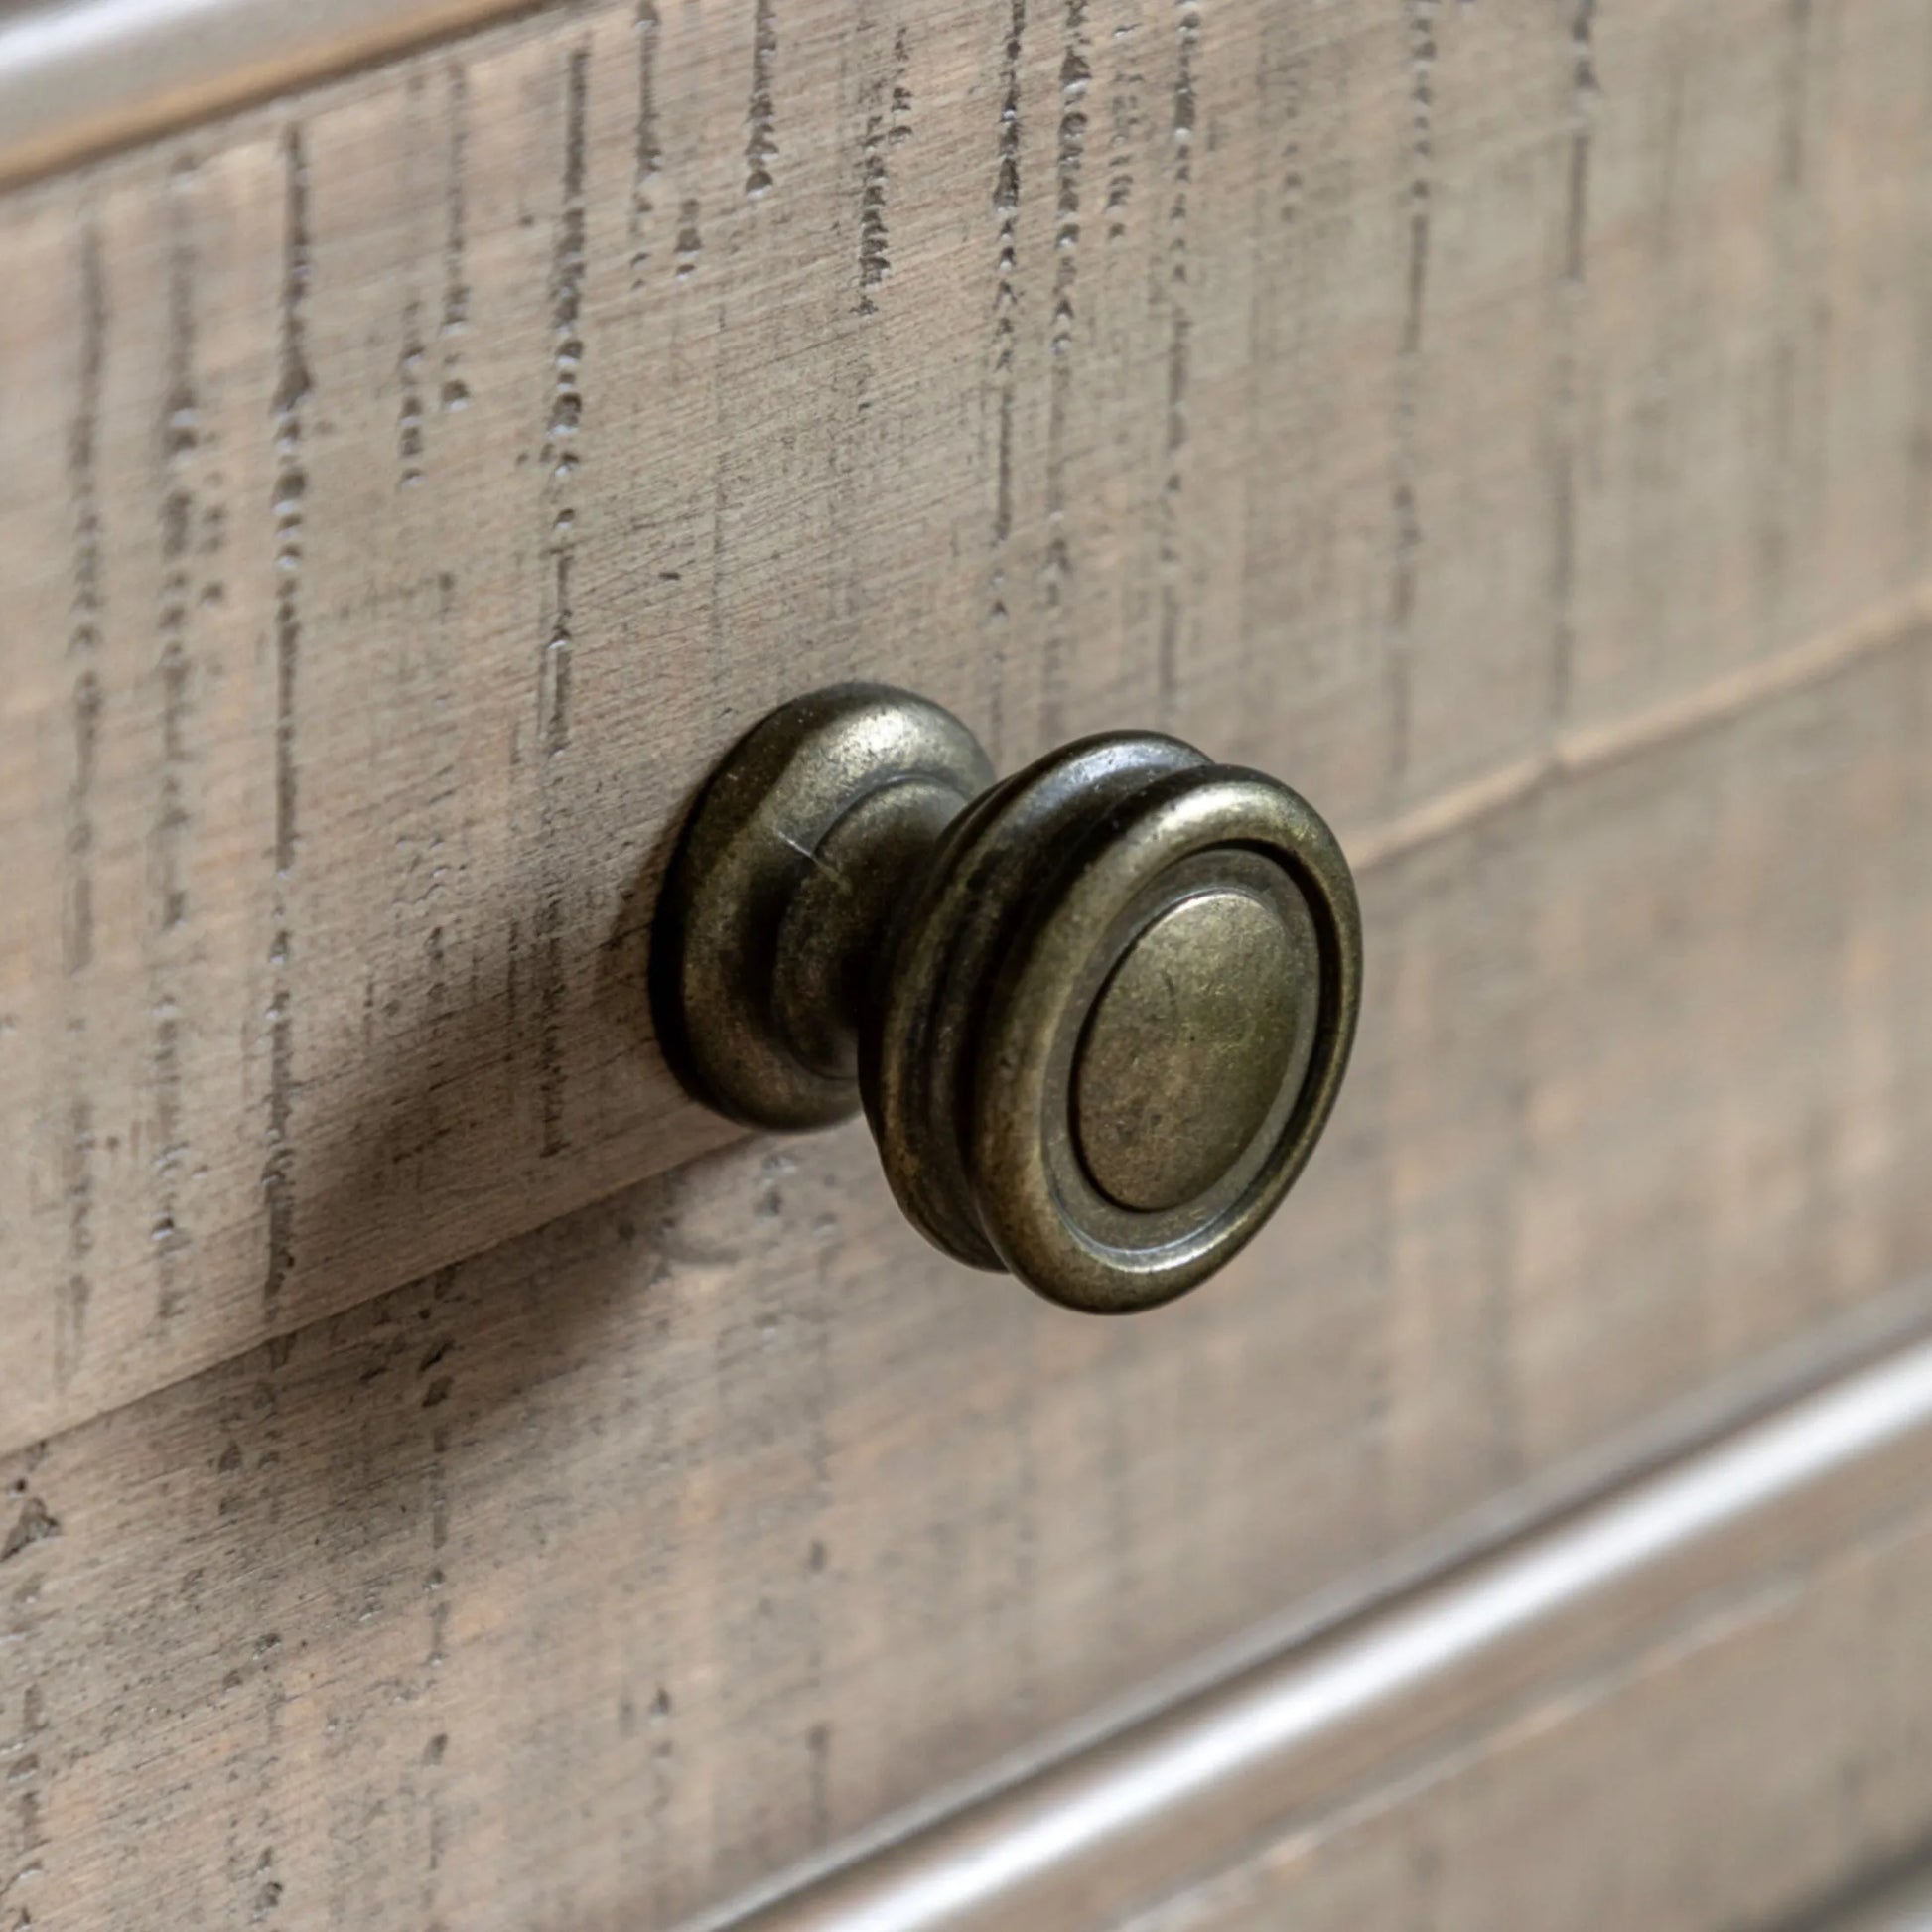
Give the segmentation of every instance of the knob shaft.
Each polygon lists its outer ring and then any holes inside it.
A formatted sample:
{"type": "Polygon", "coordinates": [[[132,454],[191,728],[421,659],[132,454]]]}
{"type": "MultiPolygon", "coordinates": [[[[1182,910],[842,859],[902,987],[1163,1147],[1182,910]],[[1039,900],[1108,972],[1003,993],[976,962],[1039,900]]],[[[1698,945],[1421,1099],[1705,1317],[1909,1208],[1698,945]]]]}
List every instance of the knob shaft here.
{"type": "Polygon", "coordinates": [[[805,1129],[866,1111],[895,1196],[926,1238],[964,1263],[1013,1273],[1054,1302],[1099,1313],[1149,1309],[1191,1289],[1251,1239],[1302,1171],[1335,1103],[1360,1008],[1361,938],[1354,885],[1337,841],[1318,815],[1289,787],[1155,733],[1108,734],[1064,747],[1000,784],[972,733],[939,706],[882,686],[844,685],[780,707],[731,751],[697,800],[671,860],[653,932],[652,989],[659,1038],[686,1085],[720,1111],[762,1128],[805,1129]]]}

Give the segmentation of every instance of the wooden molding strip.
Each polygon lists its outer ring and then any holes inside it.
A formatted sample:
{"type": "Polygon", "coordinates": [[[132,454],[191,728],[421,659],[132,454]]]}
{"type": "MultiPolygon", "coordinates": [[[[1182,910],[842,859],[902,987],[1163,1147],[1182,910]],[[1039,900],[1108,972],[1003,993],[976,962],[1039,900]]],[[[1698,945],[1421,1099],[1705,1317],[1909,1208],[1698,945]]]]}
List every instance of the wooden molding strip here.
{"type": "Polygon", "coordinates": [[[1678,738],[1706,730],[1828,679],[1861,660],[1915,642],[1932,622],[1932,583],[1921,583],[1795,646],[1749,662],[1604,723],[1558,733],[1537,755],[1495,768],[1444,791],[1394,817],[1341,829],[1343,843],[1358,873],[1391,862],[1501,812],[1544,786],[1611,766],[1678,738]]]}
{"type": "Polygon", "coordinates": [[[0,187],[335,75],[436,38],[531,9],[539,0],[43,0],[15,10],[0,10],[0,187]]]}
{"type": "Polygon", "coordinates": [[[1789,1926],[1786,1932],[1925,1932],[1932,1922],[1932,1851],[1923,1846],[1909,1864],[1880,1874],[1874,1881],[1856,1887],[1850,1894],[1836,1897],[1789,1926]]]}
{"type": "Polygon", "coordinates": [[[1737,1589],[1924,1502],[1932,1487],[1932,1342],[1920,1342],[1487,1557],[1192,1697],[1089,1749],[859,1858],[837,1856],[692,1925],[697,1932],[956,1932],[1104,1924],[1218,1865],[1301,1809],[1324,1804],[1480,1715],[1692,1615],[1716,1588],[1737,1589]]]}

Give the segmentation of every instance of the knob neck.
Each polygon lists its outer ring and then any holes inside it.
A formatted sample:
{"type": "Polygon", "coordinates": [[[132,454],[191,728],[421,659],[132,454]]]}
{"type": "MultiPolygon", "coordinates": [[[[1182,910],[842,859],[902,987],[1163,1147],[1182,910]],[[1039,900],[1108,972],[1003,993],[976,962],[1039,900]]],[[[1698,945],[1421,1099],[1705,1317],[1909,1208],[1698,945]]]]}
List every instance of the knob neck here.
{"type": "Polygon", "coordinates": [[[778,924],[772,970],[771,1006],[776,1025],[802,1063],[827,1079],[850,1082],[858,1078],[862,1031],[878,1025],[887,962],[905,907],[917,895],[944,833],[966,802],[945,783],[924,777],[889,782],[858,800],[826,833],[800,874],[797,887],[778,924]]]}

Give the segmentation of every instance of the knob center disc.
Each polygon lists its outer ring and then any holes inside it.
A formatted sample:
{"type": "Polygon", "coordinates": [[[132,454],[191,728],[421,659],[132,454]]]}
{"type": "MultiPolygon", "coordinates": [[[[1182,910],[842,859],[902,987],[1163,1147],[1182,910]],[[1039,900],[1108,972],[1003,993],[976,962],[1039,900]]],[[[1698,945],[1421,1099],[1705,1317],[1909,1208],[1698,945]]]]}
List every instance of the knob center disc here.
{"type": "Polygon", "coordinates": [[[1080,1160],[1093,1183],[1121,1208],[1160,1213],[1202,1196],[1226,1174],[1268,1120],[1297,1055],[1298,1035],[1313,1019],[1296,990],[1312,965],[1312,930],[1291,936],[1273,907],[1243,890],[1201,891],[1161,914],[1132,942],[1095,1001],[1077,1055],[1073,1085],[1074,1128],[1080,1160]]]}

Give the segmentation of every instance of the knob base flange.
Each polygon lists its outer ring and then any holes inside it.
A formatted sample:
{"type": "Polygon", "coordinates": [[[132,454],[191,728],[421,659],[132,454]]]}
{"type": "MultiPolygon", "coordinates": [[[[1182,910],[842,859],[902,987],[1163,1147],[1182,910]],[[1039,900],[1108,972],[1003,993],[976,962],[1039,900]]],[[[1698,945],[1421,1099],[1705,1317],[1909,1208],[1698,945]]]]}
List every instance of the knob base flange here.
{"type": "Polygon", "coordinates": [[[859,1111],[856,1040],[870,973],[887,950],[887,929],[946,825],[994,779],[986,754],[968,728],[936,704],[883,686],[849,683],[780,706],[747,734],[717,767],[687,816],[659,896],[651,945],[651,1002],[659,1045],[686,1086],[719,1112],[758,1128],[795,1130],[831,1125],[859,1111]]]}

